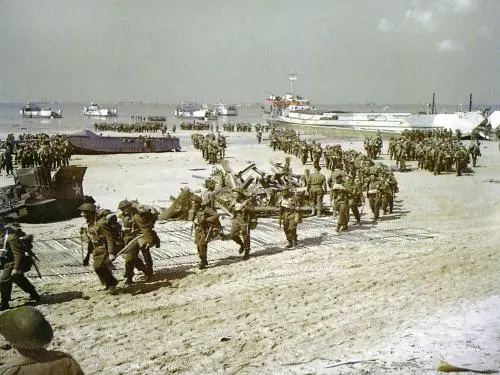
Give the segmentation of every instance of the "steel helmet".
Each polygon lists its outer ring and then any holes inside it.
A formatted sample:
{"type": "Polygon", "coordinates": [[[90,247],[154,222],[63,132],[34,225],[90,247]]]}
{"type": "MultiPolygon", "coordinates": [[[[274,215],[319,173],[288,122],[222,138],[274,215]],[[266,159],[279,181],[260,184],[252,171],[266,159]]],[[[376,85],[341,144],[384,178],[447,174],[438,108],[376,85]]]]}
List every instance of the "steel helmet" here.
{"type": "Polygon", "coordinates": [[[92,203],[82,203],[78,208],[78,210],[83,211],[85,211],[96,212],[96,208],[94,204],[92,203]]]}
{"type": "Polygon", "coordinates": [[[126,199],[121,201],[120,200],[118,207],[118,209],[122,209],[124,208],[132,205],[132,203],[126,199]]]}
{"type": "Polygon", "coordinates": [[[0,315],[0,333],[11,343],[16,347],[24,349],[38,349],[43,347],[50,343],[53,337],[53,331],[51,326],[40,311],[33,307],[27,306],[24,306],[5,312],[0,315]]]}

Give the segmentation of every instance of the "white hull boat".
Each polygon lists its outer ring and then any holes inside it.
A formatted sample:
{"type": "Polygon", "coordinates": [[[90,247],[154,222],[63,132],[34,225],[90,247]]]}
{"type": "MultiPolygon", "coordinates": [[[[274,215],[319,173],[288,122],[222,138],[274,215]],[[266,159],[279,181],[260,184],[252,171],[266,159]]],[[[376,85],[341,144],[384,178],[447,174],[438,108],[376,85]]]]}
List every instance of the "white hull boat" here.
{"type": "Polygon", "coordinates": [[[44,118],[48,119],[53,118],[62,118],[62,109],[57,110],[53,110],[50,108],[42,108],[36,105],[28,104],[20,110],[20,115],[25,118],[44,118]]]}
{"type": "Polygon", "coordinates": [[[97,104],[91,103],[90,106],[84,107],[82,113],[84,116],[95,117],[117,117],[117,112],[116,108],[110,108],[112,109],[104,108],[100,108],[97,104]]]}
{"type": "Polygon", "coordinates": [[[220,103],[216,105],[216,109],[215,109],[217,116],[237,116],[238,114],[238,109],[236,105],[230,105],[222,103],[220,103]]]}
{"type": "Polygon", "coordinates": [[[338,111],[320,111],[311,106],[308,100],[291,94],[281,97],[273,96],[265,100],[264,117],[269,124],[284,125],[313,126],[368,132],[400,133],[405,130],[418,129],[430,130],[435,129],[450,129],[454,131],[459,130],[466,137],[485,120],[480,111],[472,112],[462,112],[435,114],[389,113],[385,112],[377,113],[358,113],[338,111]]]}
{"type": "Polygon", "coordinates": [[[178,105],[174,112],[174,115],[179,118],[192,119],[204,119],[207,117],[207,113],[208,109],[200,105],[193,103],[183,103],[178,105]]]}

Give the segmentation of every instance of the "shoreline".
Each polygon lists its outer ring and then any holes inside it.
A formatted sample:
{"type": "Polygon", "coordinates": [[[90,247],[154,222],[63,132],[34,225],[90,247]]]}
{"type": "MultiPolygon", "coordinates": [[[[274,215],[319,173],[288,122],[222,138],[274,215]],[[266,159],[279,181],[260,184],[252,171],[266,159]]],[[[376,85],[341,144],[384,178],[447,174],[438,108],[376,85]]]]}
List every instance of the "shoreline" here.
{"type": "MultiPolygon", "coordinates": [[[[209,269],[195,270],[196,250],[186,222],[157,224],[163,243],[156,256],[158,279],[151,283],[140,284],[113,297],[98,291],[100,287],[92,270],[77,264],[79,253],[61,258],[62,250],[44,253],[43,268],[57,270],[64,266],[77,272],[74,276],[39,280],[30,276],[47,301],[38,307],[56,327],[55,347],[71,353],[88,374],[109,373],[206,373],[355,374],[365,371],[388,374],[435,374],[435,354],[455,365],[482,369],[500,367],[500,343],[491,334],[498,323],[499,259],[495,256],[497,243],[494,233],[500,231],[500,202],[497,185],[489,180],[500,180],[500,157],[495,142],[483,142],[483,154],[473,175],[459,177],[449,174],[435,176],[426,171],[395,172],[400,188],[397,198],[397,213],[373,224],[366,209],[361,226],[336,237],[331,218],[308,218],[299,228],[299,249],[284,251],[285,237],[276,220],[263,220],[254,232],[253,255],[248,262],[240,261],[235,243],[209,243],[209,269]],[[329,367],[340,362],[366,360],[357,364],[329,367]],[[177,259],[181,266],[172,267],[177,259]]],[[[191,130],[182,133],[182,153],[100,156],[74,156],[70,162],[89,166],[84,181],[84,193],[91,195],[104,207],[115,210],[120,200],[138,198],[141,203],[162,205],[183,186],[198,190],[212,169],[190,143],[191,130]]],[[[260,169],[271,171],[270,160],[282,162],[287,154],[256,143],[255,133],[224,133],[229,135],[227,154],[232,169],[238,171],[253,160],[260,169]]],[[[51,238],[76,236],[82,219],[74,219],[66,222],[23,226],[35,239],[50,244],[51,238]]],[[[308,135],[307,140],[320,139],[322,145],[340,143],[343,147],[363,151],[363,140],[341,139],[308,135]]],[[[292,157],[291,165],[294,173],[302,173],[304,167],[297,158],[292,157]]],[[[0,361],[14,354],[1,351],[0,361]]],[[[15,286],[13,297],[24,297],[15,286]]],[[[393,165],[384,153],[380,161],[393,165]]],[[[115,275],[121,275],[120,263],[115,275]]]]}

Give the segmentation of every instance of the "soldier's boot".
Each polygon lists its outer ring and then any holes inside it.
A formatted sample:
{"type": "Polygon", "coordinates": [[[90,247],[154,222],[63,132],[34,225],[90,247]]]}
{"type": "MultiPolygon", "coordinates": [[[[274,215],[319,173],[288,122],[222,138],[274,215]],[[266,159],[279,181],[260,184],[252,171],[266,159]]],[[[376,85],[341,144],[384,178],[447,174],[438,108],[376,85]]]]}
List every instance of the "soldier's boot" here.
{"type": "Polygon", "coordinates": [[[40,296],[33,285],[31,283],[24,275],[15,275],[17,276],[13,276],[13,280],[25,293],[29,294],[29,301],[32,302],[39,302],[40,300],[40,296]]]}
{"type": "Polygon", "coordinates": [[[232,236],[232,240],[237,243],[240,247],[238,251],[240,255],[241,254],[244,252],[245,248],[245,247],[244,243],[239,236],[234,236],[233,238],[232,236]]]}
{"type": "Polygon", "coordinates": [[[127,275],[125,281],[124,280],[125,285],[129,285],[133,284],[133,276],[131,275],[127,275]]]}
{"type": "Polygon", "coordinates": [[[249,247],[245,247],[244,250],[243,260],[248,260],[249,258],[250,247],[248,246],[249,247]]]}
{"type": "Polygon", "coordinates": [[[286,247],[288,249],[293,247],[294,245],[293,246],[293,241],[288,241],[288,243],[286,247]]]}
{"type": "Polygon", "coordinates": [[[12,288],[12,284],[6,283],[2,283],[0,286],[1,300],[0,307],[0,311],[6,310],[10,308],[9,304],[11,296],[12,288]]]}

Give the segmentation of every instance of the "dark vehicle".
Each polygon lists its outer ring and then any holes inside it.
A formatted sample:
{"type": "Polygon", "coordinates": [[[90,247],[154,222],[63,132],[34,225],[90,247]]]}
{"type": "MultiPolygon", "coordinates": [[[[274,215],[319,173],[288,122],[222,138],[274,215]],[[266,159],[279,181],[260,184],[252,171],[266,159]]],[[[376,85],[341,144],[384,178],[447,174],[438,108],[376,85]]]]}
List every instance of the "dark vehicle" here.
{"type": "Polygon", "coordinates": [[[79,216],[78,206],[83,203],[94,199],[83,194],[82,182],[87,167],[79,166],[64,166],[57,169],[51,177],[51,172],[41,167],[15,169],[15,185],[0,187],[0,217],[9,216],[16,217],[20,222],[35,223],[42,223],[65,220],[79,216]]]}
{"type": "Polygon", "coordinates": [[[92,155],[107,154],[136,153],[157,153],[175,151],[180,151],[181,149],[179,138],[170,136],[162,137],[128,136],[106,136],[98,135],[88,130],[65,136],[71,144],[73,154],[88,154],[92,155]]]}

